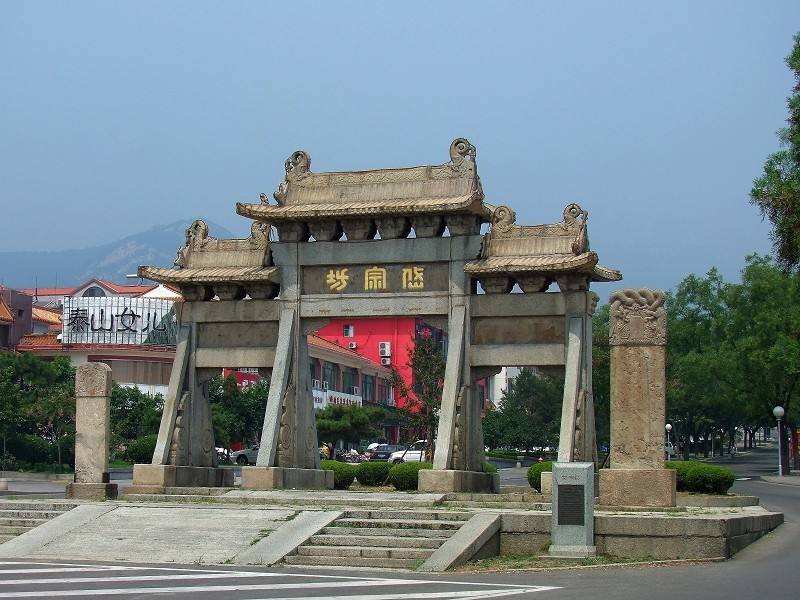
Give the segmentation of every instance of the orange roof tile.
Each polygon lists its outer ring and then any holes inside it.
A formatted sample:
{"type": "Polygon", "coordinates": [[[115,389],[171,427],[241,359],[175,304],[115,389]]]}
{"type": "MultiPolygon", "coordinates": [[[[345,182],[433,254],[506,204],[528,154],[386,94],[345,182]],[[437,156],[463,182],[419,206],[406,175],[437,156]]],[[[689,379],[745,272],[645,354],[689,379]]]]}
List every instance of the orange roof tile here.
{"type": "Polygon", "coordinates": [[[60,346],[61,342],[58,338],[58,334],[54,333],[45,333],[41,334],[31,334],[23,336],[19,341],[18,346],[31,347],[54,346],[60,346]]]}
{"type": "Polygon", "coordinates": [[[32,306],[32,320],[45,323],[52,325],[61,325],[62,321],[62,315],[61,311],[56,311],[36,306],[32,306]]]}
{"type": "Polygon", "coordinates": [[[75,291],[76,287],[52,287],[48,288],[27,288],[19,289],[18,291],[24,294],[32,296],[66,296],[71,294],[75,291]]]}
{"type": "Polygon", "coordinates": [[[11,311],[5,301],[0,296],[0,321],[5,322],[13,322],[13,317],[11,311]]]}

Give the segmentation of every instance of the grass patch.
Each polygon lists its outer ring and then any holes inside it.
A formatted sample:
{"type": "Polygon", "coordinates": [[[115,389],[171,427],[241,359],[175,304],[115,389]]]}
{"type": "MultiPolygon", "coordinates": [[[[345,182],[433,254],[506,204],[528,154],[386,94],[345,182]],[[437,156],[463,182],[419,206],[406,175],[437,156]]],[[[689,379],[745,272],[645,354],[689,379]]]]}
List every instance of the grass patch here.
{"type": "Polygon", "coordinates": [[[651,562],[652,558],[645,558],[633,559],[602,555],[583,559],[556,559],[547,555],[535,554],[527,554],[523,555],[509,555],[492,557],[468,563],[455,571],[482,571],[513,570],[539,568],[543,569],[561,567],[573,567],[596,566],[622,563],[627,564],[646,562],[651,562]]]}
{"type": "Polygon", "coordinates": [[[261,540],[269,535],[273,530],[268,528],[263,529],[259,530],[256,536],[250,543],[251,546],[255,545],[261,540]]]}

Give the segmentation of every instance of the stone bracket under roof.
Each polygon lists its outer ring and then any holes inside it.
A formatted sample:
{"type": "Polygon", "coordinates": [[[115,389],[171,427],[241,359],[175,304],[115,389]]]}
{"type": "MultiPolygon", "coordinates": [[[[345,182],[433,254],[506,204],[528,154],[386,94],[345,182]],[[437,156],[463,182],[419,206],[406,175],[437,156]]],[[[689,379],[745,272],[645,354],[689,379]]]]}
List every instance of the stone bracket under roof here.
{"type": "Polygon", "coordinates": [[[480,259],[467,263],[465,271],[480,280],[485,291],[492,293],[509,292],[516,282],[526,292],[544,292],[554,280],[562,290],[587,289],[590,281],[618,281],[623,277],[619,271],[598,265],[598,255],[589,250],[587,227],[588,212],[575,203],[565,206],[562,223],[530,226],[516,225],[516,213],[507,206],[497,206],[492,216],[492,227],[485,237],[480,259]]]}
{"type": "Polygon", "coordinates": [[[373,239],[378,232],[382,239],[407,238],[413,226],[416,237],[441,236],[447,226],[451,235],[476,234],[491,214],[483,202],[484,196],[477,170],[475,148],[466,138],[457,138],[450,146],[450,161],[442,165],[346,172],[312,173],[310,155],[304,151],[295,151],[285,162],[285,178],[274,194],[277,204],[270,204],[266,194],[261,194],[261,204],[237,204],[237,212],[241,215],[275,225],[283,242],[308,241],[311,237],[319,241],[339,240],[344,232],[349,240],[373,239]]]}
{"type": "Polygon", "coordinates": [[[255,299],[268,299],[277,296],[279,285],[279,268],[273,265],[269,245],[269,225],[255,221],[251,227],[251,236],[246,239],[219,239],[209,236],[207,223],[197,219],[187,228],[185,244],[178,250],[175,261],[175,268],[165,268],[142,266],[138,269],[138,276],[163,283],[178,286],[186,300],[208,300],[216,296],[222,299],[241,299],[247,295],[255,299]]]}

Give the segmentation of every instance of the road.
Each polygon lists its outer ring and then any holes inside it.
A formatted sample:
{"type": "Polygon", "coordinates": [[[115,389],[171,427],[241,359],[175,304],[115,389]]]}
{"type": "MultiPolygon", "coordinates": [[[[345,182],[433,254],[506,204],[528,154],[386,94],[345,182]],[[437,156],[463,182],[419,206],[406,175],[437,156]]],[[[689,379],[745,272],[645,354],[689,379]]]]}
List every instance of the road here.
{"type": "Polygon", "coordinates": [[[800,598],[800,487],[764,482],[759,477],[773,472],[774,449],[764,448],[724,462],[745,479],[735,483],[734,492],[759,495],[766,507],[786,513],[786,523],[773,533],[738,554],[728,562],[649,567],[602,568],[544,572],[536,571],[498,573],[452,573],[437,575],[368,571],[271,568],[200,567],[193,565],[134,565],[127,563],[58,562],[11,560],[0,563],[0,598],[95,598],[130,597],[140,599],[192,598],[222,600],[312,598],[360,600],[407,600],[431,598],[496,598],[563,599],[666,600],[703,598],[707,599],[800,598]]]}

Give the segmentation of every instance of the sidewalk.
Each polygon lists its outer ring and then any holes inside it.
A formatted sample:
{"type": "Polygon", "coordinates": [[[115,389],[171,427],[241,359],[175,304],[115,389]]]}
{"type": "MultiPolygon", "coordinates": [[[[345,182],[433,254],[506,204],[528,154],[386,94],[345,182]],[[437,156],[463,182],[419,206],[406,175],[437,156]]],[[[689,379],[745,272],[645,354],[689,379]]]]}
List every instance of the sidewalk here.
{"type": "Polygon", "coordinates": [[[761,475],[761,479],[766,482],[784,485],[800,486],[800,471],[792,471],[790,475],[788,475],[781,477],[776,475],[766,476],[761,475]]]}

